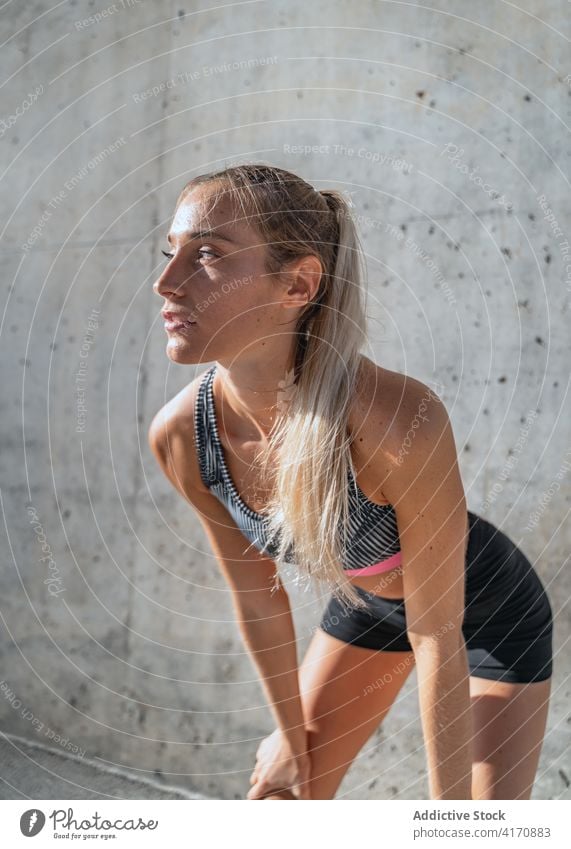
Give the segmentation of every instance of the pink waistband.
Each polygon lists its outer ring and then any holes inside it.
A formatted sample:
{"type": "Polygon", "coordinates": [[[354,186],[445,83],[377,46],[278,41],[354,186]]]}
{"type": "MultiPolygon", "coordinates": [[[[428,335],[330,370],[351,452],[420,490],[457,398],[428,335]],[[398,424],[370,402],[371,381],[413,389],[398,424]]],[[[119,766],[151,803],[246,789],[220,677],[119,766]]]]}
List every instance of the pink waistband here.
{"type": "Polygon", "coordinates": [[[401,550],[390,557],[377,563],[358,569],[345,569],[343,573],[350,575],[362,575],[364,576],[378,574],[387,571],[396,567],[401,564],[401,550]]]}

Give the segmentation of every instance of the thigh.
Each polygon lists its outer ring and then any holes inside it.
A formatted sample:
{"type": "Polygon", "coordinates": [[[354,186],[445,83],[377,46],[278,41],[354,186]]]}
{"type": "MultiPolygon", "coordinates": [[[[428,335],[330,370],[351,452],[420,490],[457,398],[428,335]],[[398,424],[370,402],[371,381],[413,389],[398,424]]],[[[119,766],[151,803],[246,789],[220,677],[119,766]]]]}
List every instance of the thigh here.
{"type": "Polygon", "coordinates": [[[300,688],[312,763],[311,795],[312,799],[332,799],[345,774],[359,751],[387,714],[398,693],[415,665],[413,651],[382,651],[349,644],[319,629],[315,633],[300,667],[300,688]]]}
{"type": "Polygon", "coordinates": [[[473,724],[473,752],[472,795],[473,799],[499,800],[530,799],[544,736],[547,718],[551,685],[551,678],[541,681],[517,684],[475,677],[470,677],[470,684],[473,724]]]}

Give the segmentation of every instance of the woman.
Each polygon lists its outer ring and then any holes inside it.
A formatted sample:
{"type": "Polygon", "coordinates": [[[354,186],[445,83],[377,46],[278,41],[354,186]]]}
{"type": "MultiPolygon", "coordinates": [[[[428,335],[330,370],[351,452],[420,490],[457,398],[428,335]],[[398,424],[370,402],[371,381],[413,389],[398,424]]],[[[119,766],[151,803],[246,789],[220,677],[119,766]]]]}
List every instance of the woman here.
{"type": "Polygon", "coordinates": [[[546,724],[552,673],[552,611],[542,584],[525,555],[496,527],[467,510],[450,423],[442,400],[420,381],[377,365],[360,352],[366,339],[362,249],[344,195],[332,190],[318,191],[296,175],[273,166],[239,165],[193,179],[180,194],[169,236],[168,263],[153,289],[162,297],[169,359],[180,364],[213,363],[156,414],[149,431],[150,446],[168,479],[195,508],[229,587],[241,632],[259,673],[278,728],[259,747],[248,799],[331,799],[360,748],[383,720],[412,669],[416,666],[431,799],[530,799],[546,724]],[[330,601],[299,670],[290,605],[275,564],[330,589],[330,601]]]}

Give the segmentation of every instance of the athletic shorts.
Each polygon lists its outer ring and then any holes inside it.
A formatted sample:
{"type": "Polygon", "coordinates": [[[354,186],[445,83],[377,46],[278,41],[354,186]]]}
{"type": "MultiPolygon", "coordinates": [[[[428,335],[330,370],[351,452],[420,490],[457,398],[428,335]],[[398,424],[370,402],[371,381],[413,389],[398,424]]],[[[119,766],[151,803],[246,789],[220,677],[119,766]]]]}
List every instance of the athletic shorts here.
{"type": "MultiPolygon", "coordinates": [[[[552,643],[553,621],[551,605],[541,580],[525,555],[505,534],[488,521],[468,510],[469,532],[466,560],[465,608],[463,631],[471,676],[513,683],[525,683],[549,679],[552,674],[552,643]]],[[[355,586],[356,591],[368,602],[367,611],[347,606],[331,596],[319,626],[325,632],[345,642],[369,649],[384,651],[413,651],[406,634],[406,615],[404,599],[384,599],[355,586]]]]}

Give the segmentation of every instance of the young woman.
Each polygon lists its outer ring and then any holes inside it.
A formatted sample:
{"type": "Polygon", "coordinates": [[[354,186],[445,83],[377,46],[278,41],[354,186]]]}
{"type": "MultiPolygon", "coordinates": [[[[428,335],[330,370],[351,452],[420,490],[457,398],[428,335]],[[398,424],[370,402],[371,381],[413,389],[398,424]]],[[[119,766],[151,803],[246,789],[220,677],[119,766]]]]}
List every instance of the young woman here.
{"type": "Polygon", "coordinates": [[[246,164],[197,177],[184,186],[169,233],[168,263],[153,289],[162,297],[169,359],[180,364],[215,363],[186,386],[154,418],[148,436],[153,453],[172,484],[195,509],[230,588],[241,634],[261,677],[277,728],[259,747],[247,799],[330,799],[363,744],[383,720],[414,666],[416,670],[431,799],[530,799],[546,725],[552,673],[552,610],[543,586],[527,558],[502,531],[467,509],[450,422],[442,401],[423,382],[377,365],[360,352],[366,340],[362,249],[344,195],[333,190],[318,191],[294,173],[264,165],[246,164]],[[299,669],[289,600],[276,566],[330,590],[330,600],[299,669]]]}

